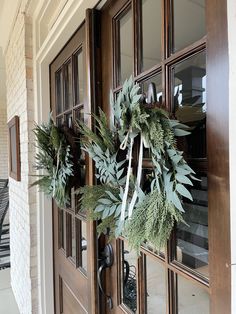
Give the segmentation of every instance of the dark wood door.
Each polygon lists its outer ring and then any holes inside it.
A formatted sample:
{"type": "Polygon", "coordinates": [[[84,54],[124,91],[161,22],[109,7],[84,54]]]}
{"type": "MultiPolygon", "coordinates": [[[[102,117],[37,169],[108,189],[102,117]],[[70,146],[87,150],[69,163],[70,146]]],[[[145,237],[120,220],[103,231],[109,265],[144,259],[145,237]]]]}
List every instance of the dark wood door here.
{"type": "MultiPolygon", "coordinates": [[[[87,220],[86,213],[79,212],[79,197],[75,195],[74,190],[78,187],[88,184],[92,184],[93,180],[92,169],[92,164],[83,152],[77,152],[78,155],[74,157],[78,165],[75,177],[75,187],[71,192],[71,200],[69,205],[65,208],[59,208],[53,202],[53,209],[54,223],[53,227],[54,241],[54,273],[55,307],[55,313],[73,314],[78,313],[96,313],[95,305],[96,301],[96,283],[95,281],[96,257],[96,232],[93,223],[87,220]]],[[[89,125],[90,121],[89,116],[85,114],[92,111],[88,100],[88,91],[89,83],[87,80],[89,68],[86,68],[86,61],[90,59],[87,55],[85,40],[85,23],[80,28],[63,49],[50,66],[51,86],[51,104],[53,116],[58,126],[65,125],[70,128],[71,132],[77,133],[76,127],[74,123],[75,119],[85,121],[89,125]]]]}
{"type": "MultiPolygon", "coordinates": [[[[143,93],[147,95],[148,85],[153,82],[156,86],[156,99],[179,120],[189,125],[192,131],[191,135],[179,143],[180,149],[184,150],[187,160],[196,172],[201,181],[196,183],[191,189],[194,200],[192,203],[185,203],[185,219],[189,226],[181,224],[176,227],[169,242],[158,252],[154,250],[151,243],[143,244],[140,258],[130,249],[125,237],[112,242],[115,253],[115,263],[107,273],[107,294],[111,295],[114,306],[112,310],[106,309],[110,313],[146,313],[150,314],[179,313],[210,313],[209,243],[208,230],[214,226],[208,226],[208,188],[208,165],[206,135],[207,122],[206,51],[205,8],[205,1],[181,4],[177,1],[147,0],[119,0],[108,1],[101,12],[102,97],[103,108],[110,117],[111,113],[109,105],[109,89],[113,91],[114,96],[118,94],[121,88],[122,82],[132,74],[136,82],[140,83],[143,93]]],[[[143,163],[143,179],[144,184],[152,168],[148,153],[143,163]]]]}

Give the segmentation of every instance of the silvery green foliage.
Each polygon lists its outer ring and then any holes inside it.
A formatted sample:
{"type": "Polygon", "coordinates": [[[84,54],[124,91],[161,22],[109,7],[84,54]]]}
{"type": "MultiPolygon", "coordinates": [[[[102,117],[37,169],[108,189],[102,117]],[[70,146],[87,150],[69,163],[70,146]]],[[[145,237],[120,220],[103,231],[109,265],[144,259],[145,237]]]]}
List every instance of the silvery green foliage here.
{"type": "Polygon", "coordinates": [[[105,153],[99,146],[97,146],[99,145],[93,144],[89,146],[84,146],[83,149],[84,151],[88,152],[89,156],[94,160],[97,171],[96,177],[100,180],[100,182],[104,184],[109,183],[110,183],[117,186],[122,185],[123,185],[125,181],[125,177],[123,177],[124,173],[124,168],[120,168],[124,165],[125,161],[119,162],[118,164],[117,159],[117,154],[115,154],[111,155],[109,149],[106,149],[105,153]]]}
{"type": "MultiPolygon", "coordinates": [[[[138,195],[135,205],[134,211],[141,208],[143,203],[147,207],[152,205],[152,210],[154,210],[156,205],[151,200],[155,200],[160,216],[163,208],[163,212],[168,210],[173,222],[181,218],[184,211],[182,204],[182,197],[192,200],[193,199],[187,187],[192,185],[192,180],[196,180],[194,171],[188,166],[183,156],[183,152],[179,151],[176,144],[175,137],[184,136],[189,135],[188,127],[176,120],[169,119],[168,112],[160,108],[156,107],[151,108],[143,105],[143,98],[140,92],[140,86],[134,82],[132,77],[124,83],[125,84],[115,100],[111,91],[110,95],[110,102],[113,112],[111,123],[111,127],[109,127],[104,113],[100,110],[99,116],[94,116],[98,124],[96,133],[89,130],[84,126],[80,125],[81,133],[86,137],[83,148],[94,161],[97,172],[96,176],[102,185],[112,187],[113,191],[105,189],[102,197],[96,200],[95,211],[103,221],[112,216],[115,220],[115,233],[117,237],[124,231],[120,229],[121,224],[120,223],[121,205],[124,198],[125,186],[127,178],[125,169],[126,165],[126,160],[118,162],[120,155],[120,148],[125,149],[131,152],[131,140],[139,136],[143,140],[144,146],[150,150],[153,167],[153,175],[150,188],[151,192],[147,194],[143,192],[141,187],[136,184],[134,180],[130,180],[126,210],[127,210],[135,190],[138,195]]],[[[162,227],[163,232],[162,235],[165,240],[170,229],[167,225],[162,227]]],[[[150,220],[152,216],[150,211],[148,218],[150,220]]],[[[153,225],[149,220],[148,225],[153,225]]],[[[164,222],[168,224],[168,218],[164,222]]]]}
{"type": "Polygon", "coordinates": [[[73,174],[73,165],[71,152],[71,148],[67,143],[64,134],[55,126],[51,116],[50,117],[49,122],[41,125],[37,125],[34,130],[36,138],[36,145],[38,149],[36,156],[36,170],[43,170],[45,173],[32,185],[39,185],[40,189],[46,194],[54,198],[56,202],[59,207],[65,207],[69,201],[70,195],[70,189],[68,185],[70,179],[73,174]]]}

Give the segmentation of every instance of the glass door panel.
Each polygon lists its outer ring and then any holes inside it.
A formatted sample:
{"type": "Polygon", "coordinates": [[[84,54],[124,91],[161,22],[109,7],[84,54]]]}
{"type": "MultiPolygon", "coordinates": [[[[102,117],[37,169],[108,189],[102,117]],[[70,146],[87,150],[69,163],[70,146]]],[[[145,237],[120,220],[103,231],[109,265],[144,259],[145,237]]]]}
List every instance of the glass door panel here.
{"type": "Polygon", "coordinates": [[[185,212],[184,217],[186,224],[182,223],[178,225],[176,233],[176,260],[182,263],[186,266],[197,272],[202,274],[204,276],[209,277],[208,258],[208,213],[207,190],[207,177],[204,175],[200,177],[201,181],[195,183],[195,185],[191,188],[191,192],[193,196],[193,202],[189,202],[185,201],[184,206],[185,212]]]}
{"type": "Polygon", "coordinates": [[[177,293],[178,297],[177,302],[178,313],[181,314],[208,314],[210,313],[209,300],[209,296],[208,292],[204,289],[184,278],[182,276],[176,275],[177,285],[177,293]]]}
{"type": "Polygon", "coordinates": [[[72,108],[73,104],[72,93],[72,64],[71,59],[64,67],[64,103],[65,107],[64,110],[66,110],[70,108],[72,108]]]}
{"type": "Polygon", "coordinates": [[[174,85],[172,88],[172,96],[173,108],[176,119],[189,126],[191,134],[185,137],[181,137],[180,142],[180,149],[184,151],[187,158],[206,158],[206,114],[207,110],[206,99],[206,56],[204,51],[179,63],[172,68],[172,80],[174,85]]]}
{"type": "Polygon", "coordinates": [[[119,59],[118,69],[119,69],[117,85],[121,85],[133,72],[133,19],[132,14],[131,7],[128,7],[121,15],[116,22],[116,30],[118,37],[118,42],[114,42],[117,46],[117,62],[119,59]]]}
{"type": "Polygon", "coordinates": [[[166,294],[167,288],[166,286],[165,267],[159,262],[154,258],[150,257],[148,255],[144,257],[145,273],[145,288],[146,314],[165,314],[166,312],[167,297],[166,294]]]}
{"type": "Polygon", "coordinates": [[[121,289],[121,303],[125,305],[132,313],[136,313],[137,309],[137,256],[136,252],[130,250],[129,246],[128,246],[126,241],[120,241],[120,255],[121,271],[120,275],[121,281],[120,285],[121,289]]]}
{"type": "Polygon", "coordinates": [[[161,41],[162,19],[162,0],[142,0],[142,72],[149,69],[161,62],[161,41]]]}
{"type": "Polygon", "coordinates": [[[184,48],[202,38],[206,33],[205,19],[206,1],[204,0],[191,0],[193,1],[185,0],[173,0],[173,19],[174,21],[173,26],[174,40],[173,53],[184,48]]]}

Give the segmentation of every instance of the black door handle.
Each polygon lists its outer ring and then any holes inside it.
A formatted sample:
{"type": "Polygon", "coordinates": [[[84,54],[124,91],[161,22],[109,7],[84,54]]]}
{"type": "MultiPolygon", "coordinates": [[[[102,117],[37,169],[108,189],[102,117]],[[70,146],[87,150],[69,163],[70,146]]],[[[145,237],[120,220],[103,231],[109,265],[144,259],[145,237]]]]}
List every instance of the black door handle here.
{"type": "Polygon", "coordinates": [[[111,310],[113,308],[113,304],[111,296],[106,294],[106,293],[104,290],[102,283],[102,276],[103,270],[113,265],[114,257],[113,249],[111,245],[112,244],[107,244],[104,249],[103,254],[102,252],[101,266],[99,267],[97,275],[98,285],[100,289],[102,294],[104,295],[107,300],[108,305],[111,310]]]}

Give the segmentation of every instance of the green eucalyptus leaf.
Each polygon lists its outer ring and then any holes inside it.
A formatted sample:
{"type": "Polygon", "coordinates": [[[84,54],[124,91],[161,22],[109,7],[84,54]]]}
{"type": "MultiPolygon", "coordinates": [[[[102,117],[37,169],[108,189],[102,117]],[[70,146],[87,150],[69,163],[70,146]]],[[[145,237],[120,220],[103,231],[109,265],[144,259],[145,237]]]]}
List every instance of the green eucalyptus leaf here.
{"type": "Polygon", "coordinates": [[[96,212],[100,212],[104,210],[105,209],[104,205],[98,205],[95,209],[94,211],[96,212]]]}
{"type": "Polygon", "coordinates": [[[190,185],[192,186],[193,185],[191,181],[188,177],[185,176],[180,174],[176,174],[176,175],[175,177],[178,182],[190,185]]]}
{"type": "Polygon", "coordinates": [[[179,137],[184,136],[186,136],[190,134],[191,133],[182,129],[176,129],[178,128],[174,129],[174,132],[175,136],[179,137]]]}
{"type": "Polygon", "coordinates": [[[171,159],[174,163],[176,166],[180,161],[180,159],[181,161],[183,157],[180,155],[175,155],[171,157],[171,159]]]}
{"type": "Polygon", "coordinates": [[[181,212],[185,212],[183,208],[180,200],[178,196],[174,191],[171,196],[172,201],[176,208],[181,212]]]}
{"type": "Polygon", "coordinates": [[[199,179],[194,176],[190,174],[191,179],[193,179],[193,180],[201,182],[201,179],[199,179]]]}
{"type": "Polygon", "coordinates": [[[176,190],[183,196],[191,200],[192,202],[193,200],[192,195],[190,193],[184,186],[185,185],[179,184],[176,185],[176,190]]]}
{"type": "Polygon", "coordinates": [[[102,219],[104,219],[108,217],[109,216],[110,208],[111,207],[107,207],[107,209],[106,207],[102,214],[102,219]]]}
{"type": "Polygon", "coordinates": [[[179,166],[175,166],[177,167],[175,168],[178,173],[184,175],[188,175],[192,172],[190,170],[186,170],[185,168],[180,165],[179,166]]]}
{"type": "Polygon", "coordinates": [[[99,199],[98,202],[105,205],[111,205],[112,203],[110,200],[102,198],[103,199],[99,199]]]}
{"type": "Polygon", "coordinates": [[[105,191],[106,193],[107,194],[108,194],[111,199],[112,200],[118,202],[116,201],[120,201],[109,191],[105,191]]]}

